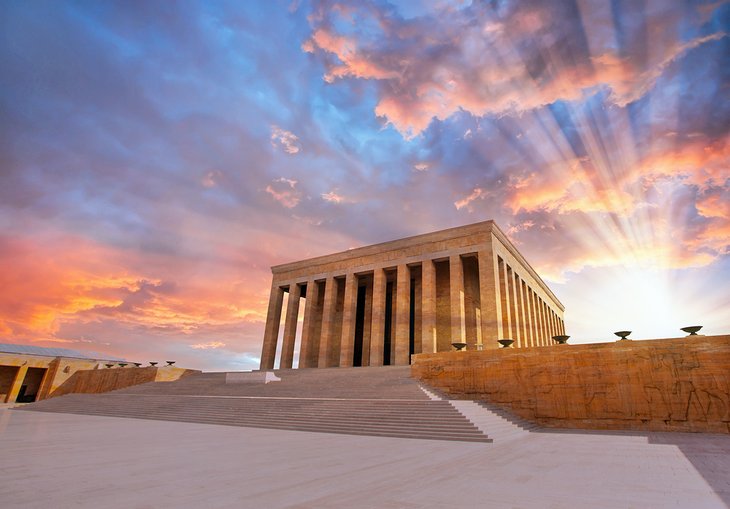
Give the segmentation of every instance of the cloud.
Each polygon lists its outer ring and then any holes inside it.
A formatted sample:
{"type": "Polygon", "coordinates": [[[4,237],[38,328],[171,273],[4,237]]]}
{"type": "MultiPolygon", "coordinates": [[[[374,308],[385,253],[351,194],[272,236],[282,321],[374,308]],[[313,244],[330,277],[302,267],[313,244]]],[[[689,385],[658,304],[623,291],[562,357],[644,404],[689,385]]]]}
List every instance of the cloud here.
{"type": "Polygon", "coordinates": [[[298,137],[294,134],[275,125],[271,125],[271,143],[273,147],[279,147],[287,153],[292,155],[300,152],[301,148],[298,137]]]}
{"type": "Polygon", "coordinates": [[[471,194],[460,200],[453,203],[457,210],[467,207],[474,201],[477,199],[483,199],[487,195],[483,189],[477,187],[473,190],[471,194]]]}
{"type": "Polygon", "coordinates": [[[333,190],[327,193],[323,193],[321,196],[324,201],[331,203],[339,204],[348,203],[353,203],[354,201],[353,199],[345,196],[335,191],[337,190],[333,190]]]}
{"type": "Polygon", "coordinates": [[[221,348],[226,346],[226,344],[222,342],[218,341],[210,341],[212,342],[193,344],[189,345],[191,348],[201,350],[216,349],[221,348]]]}
{"type": "Polygon", "coordinates": [[[430,164],[423,162],[421,162],[414,165],[414,169],[419,172],[426,171],[430,168],[430,164]]]}
{"type": "Polygon", "coordinates": [[[214,187],[219,184],[223,176],[222,172],[218,170],[211,170],[206,172],[201,181],[201,185],[206,188],[210,188],[214,187]]]}
{"type": "MultiPolygon", "coordinates": [[[[535,2],[520,2],[501,15],[489,5],[475,3],[464,9],[444,8],[435,16],[410,19],[399,18],[392,10],[378,10],[370,6],[349,7],[345,17],[340,10],[332,9],[325,15],[311,18],[313,33],[303,46],[305,51],[323,56],[327,70],[323,79],[330,83],[349,77],[379,82],[379,97],[374,112],[409,140],[425,131],[433,119],[444,120],[461,111],[467,111],[476,116],[518,114],[561,101],[580,101],[603,88],[610,90],[610,96],[615,105],[624,106],[644,96],[672,63],[703,44],[724,38],[728,35],[722,32],[696,37],[688,41],[675,40],[659,46],[656,57],[642,63],[634,59],[620,57],[612,48],[597,48],[601,53],[595,55],[571,49],[575,42],[570,39],[577,30],[581,19],[566,5],[548,7],[535,2]],[[348,30],[347,35],[340,34],[339,30],[348,30]]],[[[672,11],[666,23],[670,25],[679,14],[672,11]]],[[[473,133],[467,129],[463,139],[469,139],[473,133]]]]}
{"type": "Polygon", "coordinates": [[[292,179],[287,179],[282,177],[274,180],[271,184],[266,187],[265,191],[271,195],[275,200],[285,207],[290,209],[296,207],[299,203],[301,199],[301,193],[296,189],[297,181],[292,179]]]}

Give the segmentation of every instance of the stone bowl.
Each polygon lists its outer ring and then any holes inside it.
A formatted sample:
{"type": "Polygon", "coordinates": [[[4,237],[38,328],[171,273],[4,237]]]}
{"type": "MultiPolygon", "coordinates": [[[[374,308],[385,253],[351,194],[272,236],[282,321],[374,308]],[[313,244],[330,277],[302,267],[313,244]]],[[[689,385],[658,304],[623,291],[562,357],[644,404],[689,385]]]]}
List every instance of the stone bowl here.
{"type": "Polygon", "coordinates": [[[514,342],[514,340],[507,338],[503,339],[498,340],[498,341],[502,346],[502,348],[510,348],[511,346],[514,342]]]}
{"type": "Polygon", "coordinates": [[[687,333],[691,336],[692,335],[698,335],[697,332],[704,326],[690,326],[679,329],[687,333]]]}
{"type": "Polygon", "coordinates": [[[155,366],[159,363],[158,362],[150,361],[149,364],[154,367],[155,366]]]}
{"type": "Polygon", "coordinates": [[[551,338],[559,344],[566,344],[570,336],[566,335],[556,335],[551,338]]]}
{"type": "Polygon", "coordinates": [[[632,331],[618,331],[614,333],[615,335],[620,337],[621,340],[627,340],[627,336],[629,336],[630,335],[632,331]]]}
{"type": "Polygon", "coordinates": [[[455,342],[450,344],[458,351],[464,350],[466,348],[467,344],[468,343],[459,342],[455,342]]]}
{"type": "Polygon", "coordinates": [[[104,365],[108,368],[111,368],[115,365],[111,363],[108,363],[104,365]]]}
{"type": "Polygon", "coordinates": [[[127,366],[127,363],[118,363],[119,366],[123,368],[127,366]]]}
{"type": "Polygon", "coordinates": [[[137,362],[133,363],[135,367],[141,367],[142,364],[137,362]]]}
{"type": "Polygon", "coordinates": [[[167,365],[168,366],[172,366],[174,365],[176,361],[168,361],[170,360],[166,361],[167,365]]]}

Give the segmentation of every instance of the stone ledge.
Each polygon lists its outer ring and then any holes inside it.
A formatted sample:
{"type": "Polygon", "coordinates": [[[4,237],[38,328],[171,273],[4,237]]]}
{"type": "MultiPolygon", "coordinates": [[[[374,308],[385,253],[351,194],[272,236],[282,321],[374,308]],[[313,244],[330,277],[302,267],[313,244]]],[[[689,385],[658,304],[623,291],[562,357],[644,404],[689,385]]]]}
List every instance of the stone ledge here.
{"type": "Polygon", "coordinates": [[[571,428],[730,433],[730,335],[723,335],[577,345],[555,345],[550,347],[438,353],[413,355],[412,376],[459,399],[483,400],[503,407],[521,417],[545,426],[571,428]]]}

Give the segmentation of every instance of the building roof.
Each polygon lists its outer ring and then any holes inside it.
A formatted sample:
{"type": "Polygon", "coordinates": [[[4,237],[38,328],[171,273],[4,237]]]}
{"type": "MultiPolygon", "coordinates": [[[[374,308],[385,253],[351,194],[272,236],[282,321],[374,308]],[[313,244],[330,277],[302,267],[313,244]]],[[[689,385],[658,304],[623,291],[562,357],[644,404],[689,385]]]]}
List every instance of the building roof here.
{"type": "Polygon", "coordinates": [[[54,357],[67,357],[88,359],[97,360],[123,360],[112,356],[95,352],[82,351],[63,348],[53,348],[28,345],[10,344],[0,343],[0,353],[10,353],[17,354],[36,355],[54,357]]]}

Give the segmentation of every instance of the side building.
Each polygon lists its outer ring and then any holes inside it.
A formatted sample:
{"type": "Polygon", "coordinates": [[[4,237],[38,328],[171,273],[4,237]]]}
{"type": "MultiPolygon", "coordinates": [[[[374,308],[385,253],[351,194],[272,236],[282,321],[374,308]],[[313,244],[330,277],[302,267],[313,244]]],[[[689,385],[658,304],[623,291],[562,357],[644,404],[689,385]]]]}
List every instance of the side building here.
{"type": "Polygon", "coordinates": [[[411,354],[441,352],[453,349],[452,343],[465,343],[467,349],[498,348],[498,339],[511,338],[517,348],[546,346],[552,343],[552,336],[564,333],[564,307],[538,275],[492,220],[354,249],[338,253],[271,267],[273,275],[260,367],[265,370],[274,368],[284,297],[288,294],[279,366],[284,370],[293,366],[300,302],[305,300],[299,357],[299,368],[399,365],[409,364],[411,354]]]}
{"type": "Polygon", "coordinates": [[[95,357],[88,353],[62,348],[50,348],[27,345],[10,344],[0,343],[0,403],[26,403],[46,399],[76,372],[80,370],[92,370],[102,368],[106,363],[119,361],[95,357]]]}

